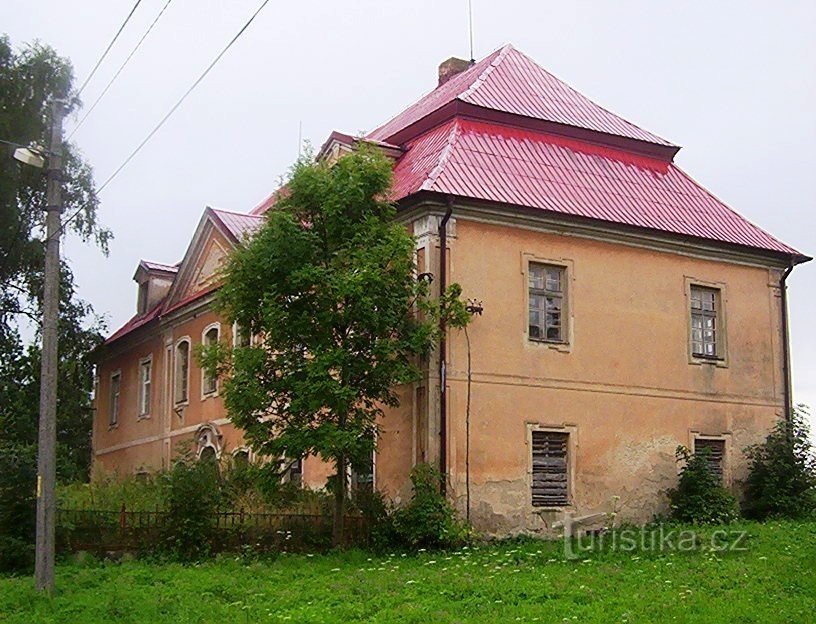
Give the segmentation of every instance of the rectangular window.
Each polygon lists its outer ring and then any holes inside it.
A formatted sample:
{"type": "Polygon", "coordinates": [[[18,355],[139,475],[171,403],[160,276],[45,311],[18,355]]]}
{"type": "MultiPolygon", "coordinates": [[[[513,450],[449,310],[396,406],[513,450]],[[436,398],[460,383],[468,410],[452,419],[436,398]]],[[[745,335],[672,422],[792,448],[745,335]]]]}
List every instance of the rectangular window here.
{"type": "Polygon", "coordinates": [[[706,453],[709,470],[717,479],[721,484],[723,483],[724,467],[725,443],[724,439],[700,438],[694,440],[694,454],[706,453]]]}
{"type": "Polygon", "coordinates": [[[247,347],[251,346],[251,334],[249,329],[243,327],[237,323],[234,324],[233,344],[235,348],[247,347]]]}
{"type": "Polygon", "coordinates": [[[299,458],[293,462],[292,462],[288,470],[289,482],[299,487],[302,486],[303,474],[303,462],[302,458],[299,458]]]}
{"type": "MultiPolygon", "coordinates": [[[[204,395],[209,395],[217,393],[217,376],[212,374],[205,370],[202,370],[202,386],[204,395]]],[[[219,331],[218,327],[212,327],[206,331],[203,337],[203,344],[206,346],[211,346],[217,344],[219,339],[219,331]]]]}
{"type": "Polygon", "coordinates": [[[109,424],[112,426],[117,425],[118,421],[120,406],[121,374],[118,372],[111,375],[110,394],[110,403],[109,407],[110,411],[109,416],[109,424]]]}
{"type": "Polygon", "coordinates": [[[568,481],[568,444],[569,434],[565,432],[556,432],[532,430],[532,506],[537,507],[564,506],[569,503],[568,481]]]}
{"type": "Polygon", "coordinates": [[[189,358],[190,352],[190,344],[187,339],[178,343],[176,347],[175,370],[175,403],[183,403],[188,401],[189,358]]]}
{"type": "Polygon", "coordinates": [[[690,292],[691,300],[691,347],[693,356],[714,359],[722,356],[722,340],[720,334],[721,320],[720,316],[721,308],[721,298],[719,289],[696,286],[691,286],[690,292]]]}
{"type": "Polygon", "coordinates": [[[556,342],[565,342],[564,312],[565,308],[566,272],[565,267],[535,263],[530,263],[529,268],[529,338],[533,340],[556,342]]]}
{"type": "Polygon", "coordinates": [[[353,462],[351,472],[351,488],[352,492],[373,492],[374,482],[374,454],[372,450],[362,462],[356,465],[353,462]]]}
{"type": "Polygon", "coordinates": [[[139,367],[139,416],[144,417],[150,415],[151,403],[151,387],[152,365],[152,359],[148,358],[141,361],[139,367]]]}

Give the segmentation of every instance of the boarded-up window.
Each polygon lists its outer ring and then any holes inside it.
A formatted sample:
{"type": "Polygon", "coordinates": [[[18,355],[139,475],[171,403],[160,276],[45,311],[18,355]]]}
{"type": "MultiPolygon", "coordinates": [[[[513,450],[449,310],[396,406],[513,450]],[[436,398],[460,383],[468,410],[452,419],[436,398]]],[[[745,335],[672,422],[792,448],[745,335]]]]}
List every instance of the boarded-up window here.
{"type": "Polygon", "coordinates": [[[706,454],[706,458],[710,471],[717,479],[721,484],[723,481],[723,469],[725,449],[725,441],[721,439],[696,438],[694,444],[694,454],[706,454]]]}
{"type": "Polygon", "coordinates": [[[533,430],[532,435],[532,504],[536,507],[561,506],[569,503],[568,490],[568,433],[533,430]]]}

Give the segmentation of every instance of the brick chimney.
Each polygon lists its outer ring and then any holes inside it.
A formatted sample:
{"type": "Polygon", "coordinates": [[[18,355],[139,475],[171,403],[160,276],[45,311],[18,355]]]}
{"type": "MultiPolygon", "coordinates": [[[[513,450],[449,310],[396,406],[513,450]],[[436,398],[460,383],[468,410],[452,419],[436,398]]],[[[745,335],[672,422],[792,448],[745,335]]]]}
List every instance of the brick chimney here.
{"type": "Polygon", "coordinates": [[[469,68],[471,64],[469,61],[454,57],[452,57],[440,63],[438,70],[438,87],[445,83],[453,77],[469,68]]]}

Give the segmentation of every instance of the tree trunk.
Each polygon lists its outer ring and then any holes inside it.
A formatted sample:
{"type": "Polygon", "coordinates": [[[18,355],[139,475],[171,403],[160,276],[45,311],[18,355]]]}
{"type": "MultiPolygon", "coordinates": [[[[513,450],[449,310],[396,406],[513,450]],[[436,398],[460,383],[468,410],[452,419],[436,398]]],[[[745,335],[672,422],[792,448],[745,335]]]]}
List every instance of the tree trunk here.
{"type": "Polygon", "coordinates": [[[345,455],[341,455],[336,459],[337,477],[335,485],[335,504],[333,524],[332,545],[337,547],[342,545],[344,530],[344,514],[346,487],[346,459],[345,455]]]}

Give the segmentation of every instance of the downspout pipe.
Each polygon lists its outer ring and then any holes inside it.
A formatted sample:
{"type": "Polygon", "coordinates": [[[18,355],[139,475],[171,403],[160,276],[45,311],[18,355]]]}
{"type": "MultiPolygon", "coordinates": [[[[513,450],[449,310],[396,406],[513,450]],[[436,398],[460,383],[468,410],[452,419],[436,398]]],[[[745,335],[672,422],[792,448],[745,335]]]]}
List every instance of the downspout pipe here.
{"type": "MultiPolygon", "coordinates": [[[[439,342],[439,369],[440,431],[439,435],[440,445],[439,469],[442,477],[440,488],[442,495],[446,495],[447,489],[447,385],[446,369],[447,330],[445,317],[441,314],[439,322],[440,337],[439,342]]],[[[453,199],[448,196],[446,211],[439,224],[438,234],[440,243],[440,255],[439,280],[440,296],[444,296],[447,286],[447,225],[452,215],[453,207],[453,199]]]]}
{"type": "Polygon", "coordinates": [[[785,421],[790,422],[792,418],[792,387],[791,358],[789,336],[789,323],[787,289],[787,279],[793,270],[795,265],[792,258],[790,264],[785,270],[780,280],[781,308],[782,334],[783,356],[783,376],[784,410],[785,421]]]}

